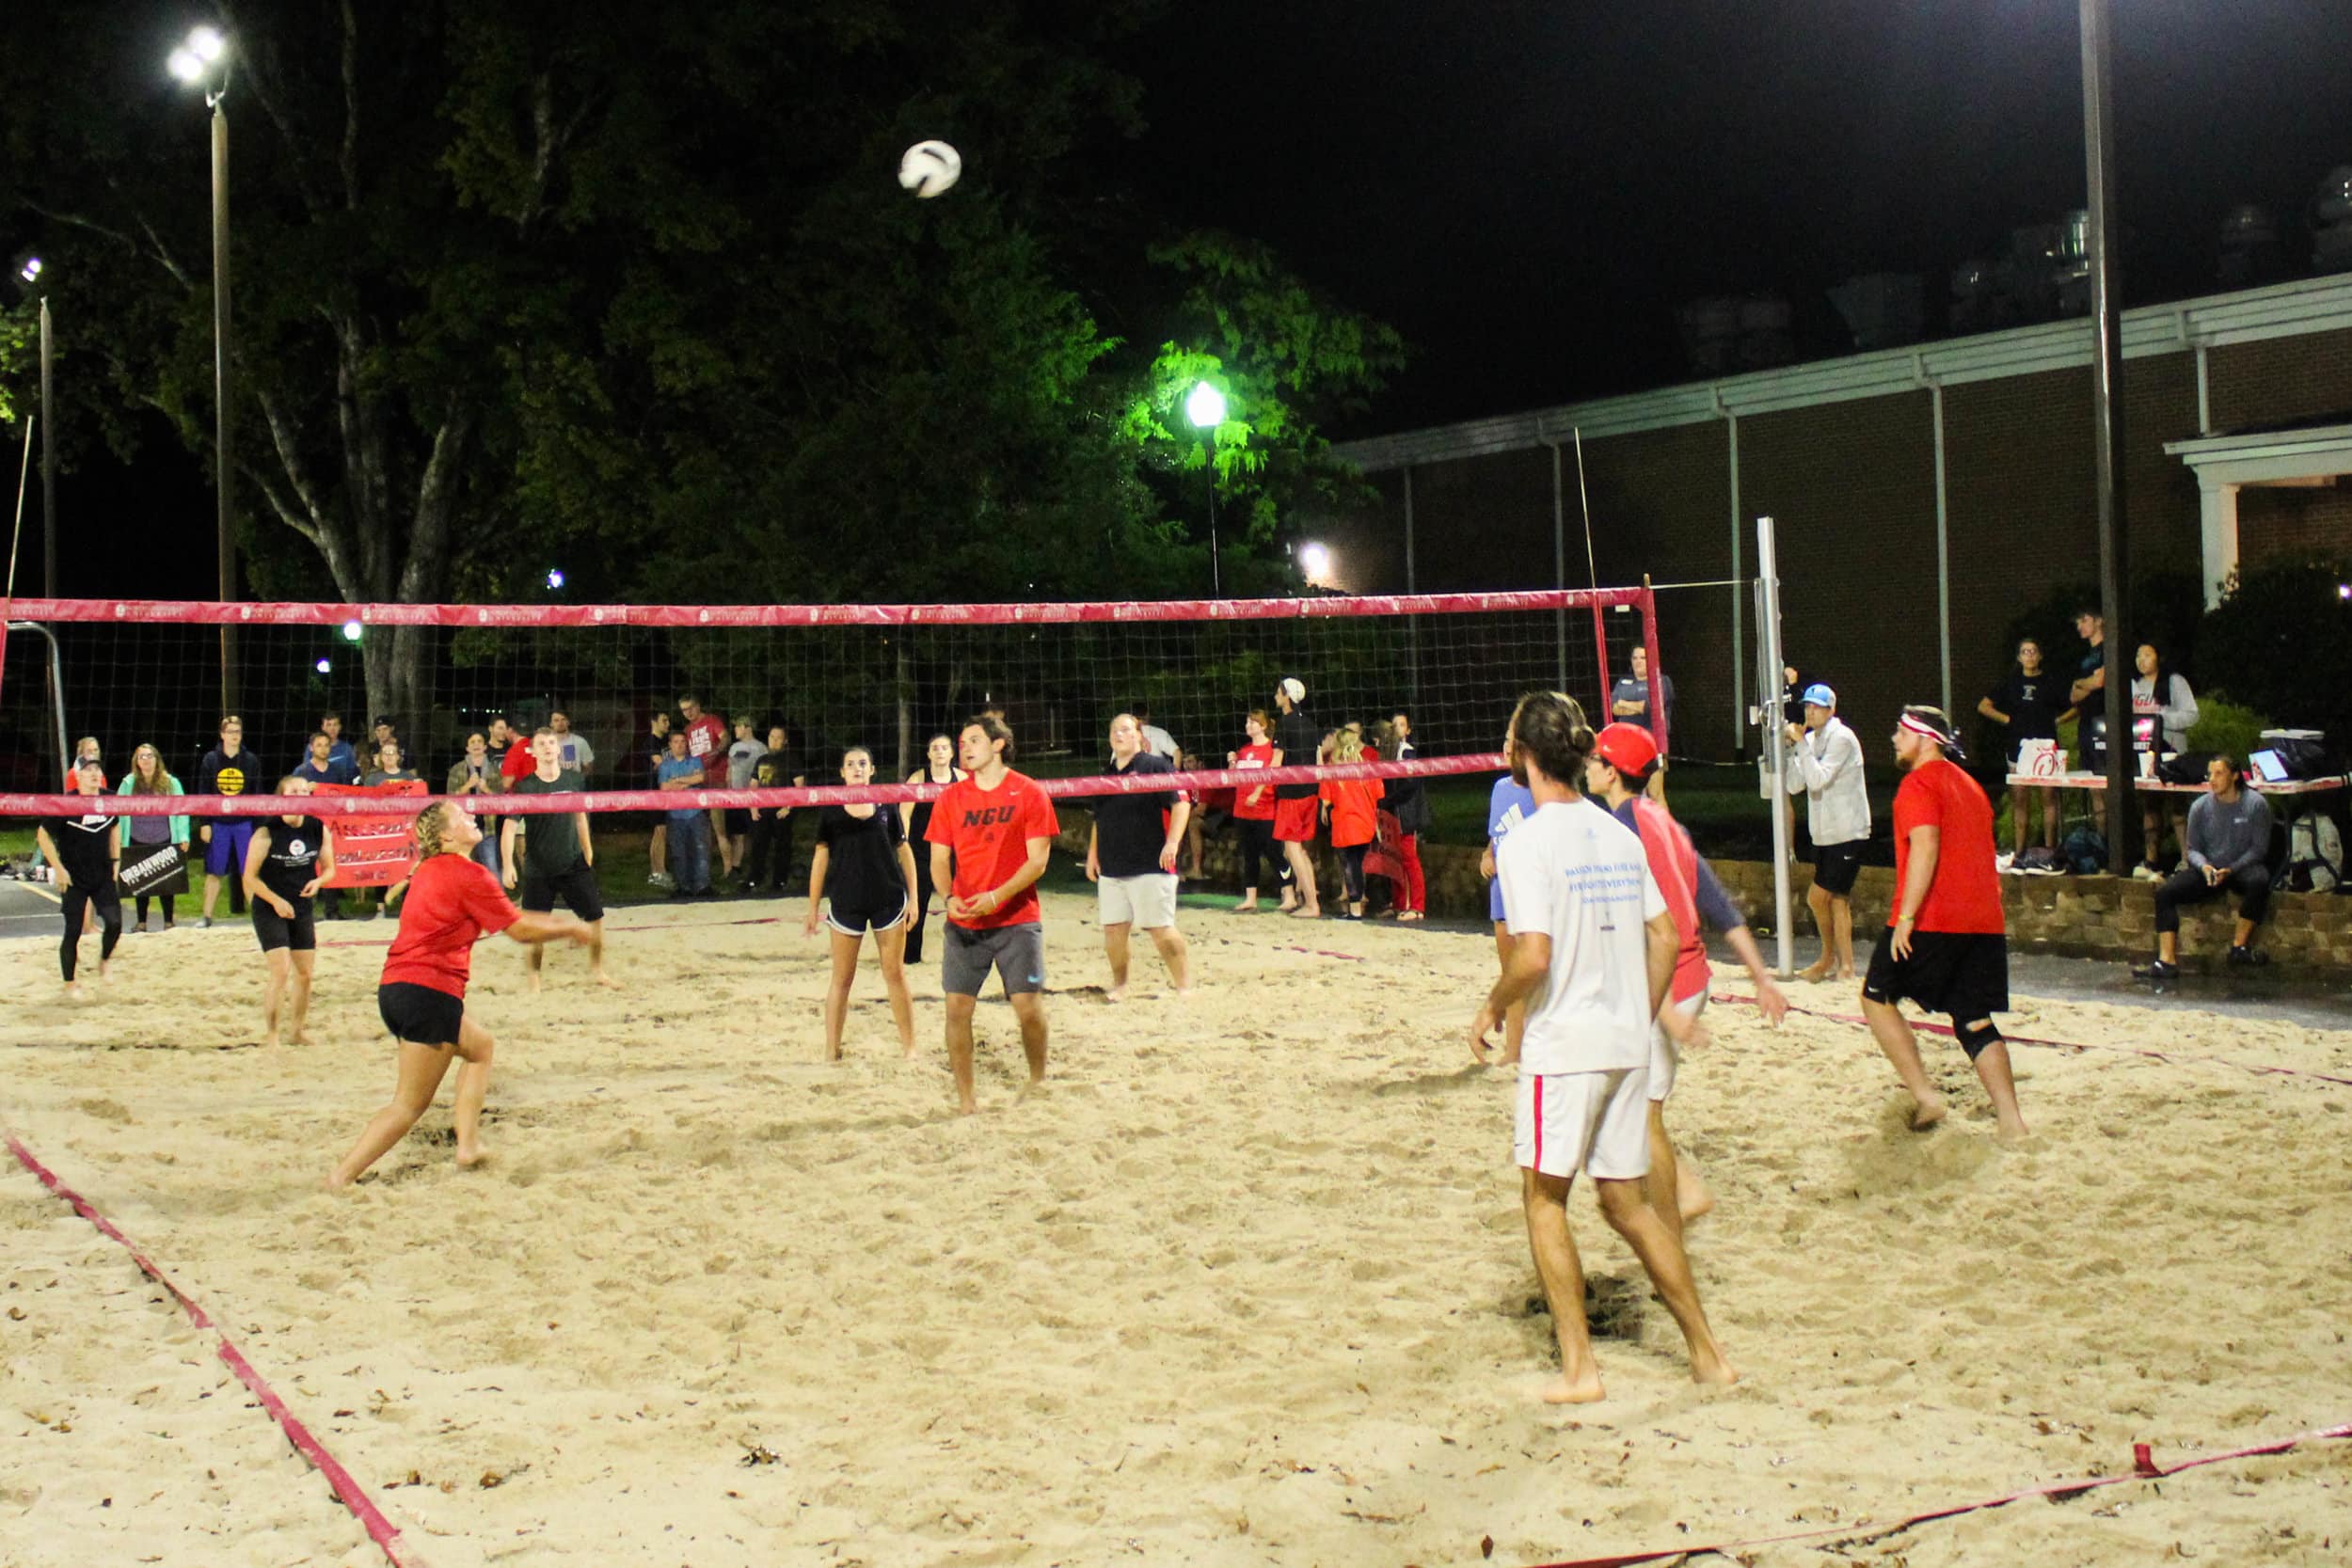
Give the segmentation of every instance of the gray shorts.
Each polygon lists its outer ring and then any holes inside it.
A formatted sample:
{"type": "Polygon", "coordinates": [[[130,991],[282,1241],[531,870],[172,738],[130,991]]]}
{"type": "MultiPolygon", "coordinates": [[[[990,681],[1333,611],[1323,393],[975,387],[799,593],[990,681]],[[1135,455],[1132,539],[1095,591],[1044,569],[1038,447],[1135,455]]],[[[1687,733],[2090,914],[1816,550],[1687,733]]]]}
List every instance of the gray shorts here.
{"type": "Polygon", "coordinates": [[[977,931],[950,922],[947,926],[941,981],[944,994],[977,997],[993,967],[999,975],[1007,994],[1042,992],[1046,981],[1041,922],[1030,922],[977,931]]]}

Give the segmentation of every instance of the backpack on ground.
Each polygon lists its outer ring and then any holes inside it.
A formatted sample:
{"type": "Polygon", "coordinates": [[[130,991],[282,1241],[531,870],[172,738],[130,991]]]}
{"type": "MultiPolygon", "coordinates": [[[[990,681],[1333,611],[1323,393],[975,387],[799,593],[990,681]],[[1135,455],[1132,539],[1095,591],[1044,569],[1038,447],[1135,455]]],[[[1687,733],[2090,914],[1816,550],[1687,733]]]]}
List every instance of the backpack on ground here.
{"type": "Polygon", "coordinates": [[[2107,847],[2104,834],[2086,823],[2074,827],[2062,841],[2058,854],[2067,869],[2078,875],[2097,875],[2106,869],[2107,847]]]}
{"type": "Polygon", "coordinates": [[[2343,883],[2344,847],[2342,832],[2331,816],[2316,812],[2304,814],[2294,822],[2288,832],[2289,847],[2283,885],[2293,892],[2331,892],[2343,883]]]}

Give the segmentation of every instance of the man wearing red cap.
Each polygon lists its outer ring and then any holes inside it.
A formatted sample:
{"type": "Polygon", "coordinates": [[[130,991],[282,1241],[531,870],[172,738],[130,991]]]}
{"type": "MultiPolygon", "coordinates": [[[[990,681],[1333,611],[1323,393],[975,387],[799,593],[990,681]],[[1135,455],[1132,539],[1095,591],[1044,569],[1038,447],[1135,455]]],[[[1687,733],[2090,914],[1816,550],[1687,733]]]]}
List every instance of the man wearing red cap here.
{"type": "Polygon", "coordinates": [[[1648,1086],[1649,1172],[1645,1183],[1651,1205],[1678,1236],[1683,1222],[1708,1212],[1713,1202],[1696,1168],[1677,1151],[1665,1129],[1662,1108],[1677,1077],[1680,1047],[1706,1042],[1697,1017],[1707,1004],[1711,977],[1700,920],[1716,927],[1746,965],[1763,1015],[1776,1026],[1786,1015],[1788,1001],[1771,976],[1742,913],[1666,807],[1643,794],[1659,760],[1655,736],[1638,725],[1619,721],[1602,728],[1585,763],[1586,793],[1601,800],[1622,823],[1636,833],[1675,923],[1679,944],[1669,994],[1653,1031],[1648,1086]]]}

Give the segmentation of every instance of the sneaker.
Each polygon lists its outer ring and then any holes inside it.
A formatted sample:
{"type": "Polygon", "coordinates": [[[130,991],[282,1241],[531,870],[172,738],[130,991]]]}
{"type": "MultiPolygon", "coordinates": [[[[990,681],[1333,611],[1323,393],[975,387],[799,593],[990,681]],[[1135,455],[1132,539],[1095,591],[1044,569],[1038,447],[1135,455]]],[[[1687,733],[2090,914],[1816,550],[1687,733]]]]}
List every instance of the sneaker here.
{"type": "Polygon", "coordinates": [[[2143,966],[2135,966],[2132,972],[2135,978],[2152,981],[2166,981],[2177,979],[2182,972],[2176,963],[2168,962],[2158,958],[2143,966]]]}
{"type": "Polygon", "coordinates": [[[1996,852],[1995,863],[1996,872],[2009,873],[2015,869],[2020,869],[2016,864],[2018,858],[2008,851],[1996,852]]]}
{"type": "Polygon", "coordinates": [[[2148,882],[2162,882],[2165,879],[2164,875],[2155,868],[2145,863],[2135,866],[2131,874],[2134,879],[2148,882]]]}
{"type": "Polygon", "coordinates": [[[208,929],[215,924],[212,916],[200,916],[196,924],[199,929],[208,929]]]}
{"type": "Polygon", "coordinates": [[[675,890],[675,879],[665,871],[649,874],[648,882],[655,887],[667,890],[675,890]]]}
{"type": "Polygon", "coordinates": [[[2057,876],[2064,874],[2055,851],[2043,847],[2037,847],[2026,851],[2018,868],[2023,874],[2038,876],[2057,876]]]}
{"type": "Polygon", "coordinates": [[[2265,967],[2270,961],[2269,956],[2265,950],[2258,950],[2243,945],[2233,945],[2228,952],[2226,960],[2229,965],[2234,967],[2265,967]]]}

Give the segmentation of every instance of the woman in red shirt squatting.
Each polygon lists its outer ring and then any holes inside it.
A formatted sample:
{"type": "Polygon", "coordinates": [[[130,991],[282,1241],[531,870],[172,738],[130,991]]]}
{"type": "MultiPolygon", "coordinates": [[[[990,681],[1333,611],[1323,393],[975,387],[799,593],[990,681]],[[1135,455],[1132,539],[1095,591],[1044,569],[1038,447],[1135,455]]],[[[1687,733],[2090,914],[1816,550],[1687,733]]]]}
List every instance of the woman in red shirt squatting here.
{"type": "Polygon", "coordinates": [[[490,1034],[466,1013],[463,1002],[473,943],[480,935],[501,932],[522,944],[565,939],[586,946],[593,939],[593,928],[571,914],[521,912],[507,899],[492,873],[469,856],[484,836],[473,816],[454,802],[431,806],[418,817],[414,831],[419,859],[400,911],[400,928],[386,959],[378,989],[379,1016],[399,1044],[397,1083],[393,1099],[372,1117],[354,1147],[327,1180],[330,1187],[347,1186],[401,1141],[432,1102],[453,1054],[460,1061],[453,1111],[457,1163],[468,1167],[483,1159],[478,1131],[495,1043],[490,1034]]]}

